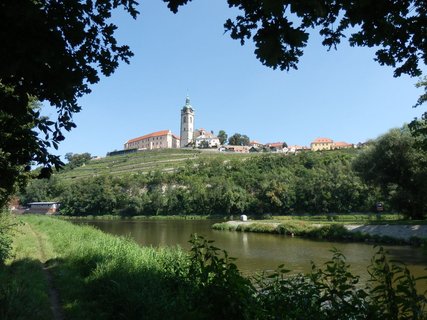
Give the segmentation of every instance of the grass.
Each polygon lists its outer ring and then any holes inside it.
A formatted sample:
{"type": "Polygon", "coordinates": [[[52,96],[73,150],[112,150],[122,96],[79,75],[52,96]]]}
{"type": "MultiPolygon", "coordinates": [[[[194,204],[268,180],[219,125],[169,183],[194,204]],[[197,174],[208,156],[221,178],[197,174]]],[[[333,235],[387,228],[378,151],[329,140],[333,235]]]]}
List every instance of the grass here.
{"type": "Polygon", "coordinates": [[[196,149],[192,150],[182,149],[163,149],[161,150],[154,150],[146,151],[124,155],[105,157],[101,159],[92,160],[84,166],[61,172],[58,175],[65,180],[77,179],[99,175],[111,174],[119,176],[131,173],[134,174],[147,174],[148,172],[157,170],[167,172],[175,170],[186,165],[188,161],[199,159],[210,158],[228,159],[232,157],[242,159],[255,156],[254,154],[240,154],[212,152],[203,152],[196,149]]]}
{"type": "Polygon", "coordinates": [[[265,219],[279,222],[293,220],[299,220],[312,222],[343,223],[371,223],[375,224],[380,223],[387,223],[405,221],[405,225],[408,220],[404,220],[404,216],[399,214],[384,213],[380,215],[369,213],[370,214],[362,213],[353,213],[351,214],[335,214],[313,215],[298,215],[276,216],[272,216],[268,215],[264,217],[265,219]]]}
{"type": "MultiPolygon", "coordinates": [[[[0,267],[0,319],[6,320],[9,319],[27,319],[42,320],[51,319],[52,317],[48,295],[48,289],[45,274],[42,269],[43,265],[43,259],[38,242],[33,231],[27,223],[19,226],[16,230],[14,235],[13,252],[13,258],[8,260],[5,266],[0,267]]],[[[47,253],[52,254],[51,247],[47,253]]]]}
{"type": "MultiPolygon", "coordinates": [[[[170,317],[170,301],[177,301],[172,296],[177,293],[172,287],[176,286],[171,270],[174,266],[184,262],[188,255],[177,249],[164,249],[142,248],[132,241],[124,238],[119,238],[108,235],[88,226],[75,226],[68,222],[41,216],[27,216],[22,218],[25,224],[22,230],[28,233],[29,242],[21,237],[16,239],[16,248],[22,252],[17,261],[22,261],[22,257],[34,251],[34,244],[40,239],[48,249],[46,253],[47,263],[54,276],[56,285],[61,293],[61,298],[67,319],[108,319],[115,315],[120,319],[124,314],[128,318],[137,318],[142,313],[151,319],[170,317]],[[29,226],[34,232],[28,232],[29,226]]],[[[38,257],[34,256],[33,261],[37,261],[38,257]]]]}
{"type": "Polygon", "coordinates": [[[212,228],[216,230],[264,233],[280,234],[320,240],[332,240],[362,242],[370,242],[380,244],[398,244],[402,245],[427,246],[427,240],[416,237],[413,237],[408,240],[394,238],[387,236],[371,235],[359,232],[351,232],[346,229],[343,224],[332,223],[324,224],[314,224],[307,221],[299,220],[289,220],[281,223],[263,222],[230,224],[226,222],[213,224],[212,228]]]}
{"type": "MultiPolygon", "coordinates": [[[[141,247],[129,239],[111,236],[89,226],[77,226],[65,221],[45,216],[28,215],[23,217],[14,241],[15,256],[0,273],[0,319],[51,319],[46,285],[41,266],[44,261],[54,275],[54,285],[60,293],[61,302],[67,319],[246,319],[300,319],[313,314],[317,319],[342,318],[367,318],[367,311],[358,307],[367,306],[376,313],[371,319],[383,319],[383,309],[389,306],[385,301],[387,288],[380,282],[374,290],[361,292],[357,285],[358,278],[350,274],[343,255],[336,251],[332,260],[328,262],[324,270],[313,268],[311,275],[284,278],[282,267],[274,274],[261,278],[253,285],[249,279],[242,276],[231,258],[202,237],[193,237],[190,256],[179,249],[156,249],[149,247],[141,247]],[[348,298],[352,303],[342,304],[341,297],[348,298]],[[336,310],[322,308],[322,305],[335,306],[336,310]],[[378,299],[365,298],[374,293],[378,299]],[[290,310],[295,311],[295,316],[288,317],[290,310]],[[313,303],[307,304],[307,297],[310,301],[320,298],[313,303]],[[353,300],[361,302],[353,308],[353,300]]],[[[407,318],[422,319],[414,315],[420,311],[424,320],[425,299],[415,291],[415,280],[394,267],[384,267],[382,263],[373,271],[392,270],[385,275],[397,283],[396,289],[390,288],[399,300],[399,306],[410,307],[407,318]]],[[[298,231],[307,233],[311,226],[303,221],[292,221],[278,231],[283,232],[298,231]]],[[[341,230],[342,225],[327,225],[329,229],[341,230]]],[[[381,255],[376,261],[385,261],[381,255]]],[[[256,228],[266,228],[262,223],[256,228]]]]}

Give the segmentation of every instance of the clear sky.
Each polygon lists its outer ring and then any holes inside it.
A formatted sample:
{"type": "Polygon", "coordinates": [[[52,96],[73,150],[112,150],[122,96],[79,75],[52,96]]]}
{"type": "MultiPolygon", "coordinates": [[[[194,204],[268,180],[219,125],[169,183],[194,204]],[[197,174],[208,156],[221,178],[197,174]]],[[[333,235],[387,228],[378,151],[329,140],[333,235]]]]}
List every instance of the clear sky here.
{"type": "MultiPolygon", "coordinates": [[[[161,0],[142,0],[139,6],[140,15],[136,21],[123,12],[117,12],[114,21],[118,26],[117,37],[120,43],[129,45],[135,54],[129,66],[123,63],[111,77],[102,79],[98,84],[92,87],[93,92],[79,100],[84,109],[74,117],[78,127],[67,134],[56,154],[89,152],[93,155],[103,156],[109,151],[123,149],[124,141],[155,131],[169,129],[179,136],[180,111],[188,94],[196,111],[195,126],[215,131],[225,130],[229,136],[237,132],[248,135],[253,140],[265,143],[285,140],[288,144],[309,145],[316,137],[328,137],[336,141],[358,143],[377,136],[420,115],[422,110],[410,108],[422,92],[413,86],[417,79],[406,77],[393,78],[393,68],[382,67],[374,61],[374,50],[367,48],[350,48],[345,41],[334,51],[321,46],[321,39],[313,34],[299,65],[299,69],[286,72],[266,68],[255,58],[253,43],[243,46],[224,33],[223,23],[235,13],[228,8],[225,0],[197,0],[181,8],[179,13],[174,15],[161,0]]],[[[46,110],[54,118],[54,111],[46,110]]]]}

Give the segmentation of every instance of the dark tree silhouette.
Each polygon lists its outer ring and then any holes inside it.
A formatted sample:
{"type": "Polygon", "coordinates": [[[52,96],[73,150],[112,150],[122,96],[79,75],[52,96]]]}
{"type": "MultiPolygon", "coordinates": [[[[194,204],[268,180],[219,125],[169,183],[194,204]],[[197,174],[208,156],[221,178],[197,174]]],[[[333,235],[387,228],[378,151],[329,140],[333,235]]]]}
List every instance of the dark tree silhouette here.
{"type": "MultiPolygon", "coordinates": [[[[427,38],[427,0],[409,0],[399,1],[383,0],[373,1],[321,0],[305,1],[283,0],[227,0],[229,7],[240,9],[236,19],[228,19],[223,26],[233,39],[239,40],[243,46],[247,39],[252,39],[256,45],[255,53],[257,57],[264,65],[282,70],[297,69],[297,64],[303,53],[303,49],[308,43],[310,30],[318,31],[323,38],[323,43],[328,49],[335,48],[343,38],[347,37],[351,46],[379,47],[374,58],[382,65],[387,65],[395,68],[394,76],[405,74],[412,76],[421,76],[421,70],[418,63],[427,64],[427,52],[426,48],[427,38]]],[[[172,12],[176,13],[179,7],[186,4],[192,0],[164,0],[172,12]]]]}
{"type": "Polygon", "coordinates": [[[59,142],[63,140],[63,130],[74,129],[73,114],[81,110],[77,102],[78,98],[90,92],[89,86],[99,81],[99,73],[110,76],[118,66],[120,60],[127,63],[132,54],[128,46],[118,44],[114,36],[116,26],[108,21],[114,9],[122,6],[134,19],[138,13],[135,8],[137,2],[133,0],[108,0],[102,1],[80,0],[56,1],[42,0],[3,0],[0,5],[0,90],[0,206],[4,204],[8,195],[12,192],[17,181],[24,177],[24,173],[32,162],[42,165],[41,175],[48,176],[52,171],[51,166],[59,167],[62,163],[58,157],[49,153],[48,148],[52,146],[57,148],[59,142]],[[42,116],[34,101],[46,102],[57,110],[57,118],[52,121],[42,116]]]}

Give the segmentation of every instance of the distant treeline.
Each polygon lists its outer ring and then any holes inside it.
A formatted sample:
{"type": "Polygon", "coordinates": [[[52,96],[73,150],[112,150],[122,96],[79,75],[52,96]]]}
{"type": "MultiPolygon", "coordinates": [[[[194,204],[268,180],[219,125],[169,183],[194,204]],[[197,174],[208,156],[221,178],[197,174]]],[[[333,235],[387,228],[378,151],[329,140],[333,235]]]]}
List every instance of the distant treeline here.
{"type": "Polygon", "coordinates": [[[218,159],[209,159],[189,161],[186,166],[171,173],[153,172],[146,174],[130,174],[126,176],[117,176],[107,175],[81,179],[70,182],[62,181],[60,173],[49,180],[33,180],[21,196],[23,203],[34,201],[57,200],[61,201],[61,213],[69,215],[106,214],[131,215],[154,215],[187,214],[197,215],[218,214],[268,214],[373,212],[377,202],[382,202],[386,211],[399,211],[415,218],[421,217],[425,211],[426,179],[420,179],[427,176],[427,167],[420,159],[425,158],[425,152],[418,150],[406,128],[393,130],[376,141],[365,150],[306,152],[289,156],[273,154],[241,160],[237,159],[224,160],[218,159]],[[402,175],[406,175],[409,184],[416,180],[419,185],[415,188],[410,185],[402,185],[402,175]]]}

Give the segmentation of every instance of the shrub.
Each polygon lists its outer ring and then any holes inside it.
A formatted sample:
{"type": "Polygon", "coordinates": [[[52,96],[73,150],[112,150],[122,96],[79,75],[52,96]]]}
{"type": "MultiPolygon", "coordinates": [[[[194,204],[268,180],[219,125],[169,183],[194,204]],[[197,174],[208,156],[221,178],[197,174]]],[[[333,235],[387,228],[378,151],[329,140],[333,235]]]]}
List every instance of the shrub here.
{"type": "Polygon", "coordinates": [[[9,213],[0,211],[0,266],[4,264],[5,260],[11,256],[12,242],[11,234],[13,227],[17,224],[13,220],[12,216],[9,213]]]}

